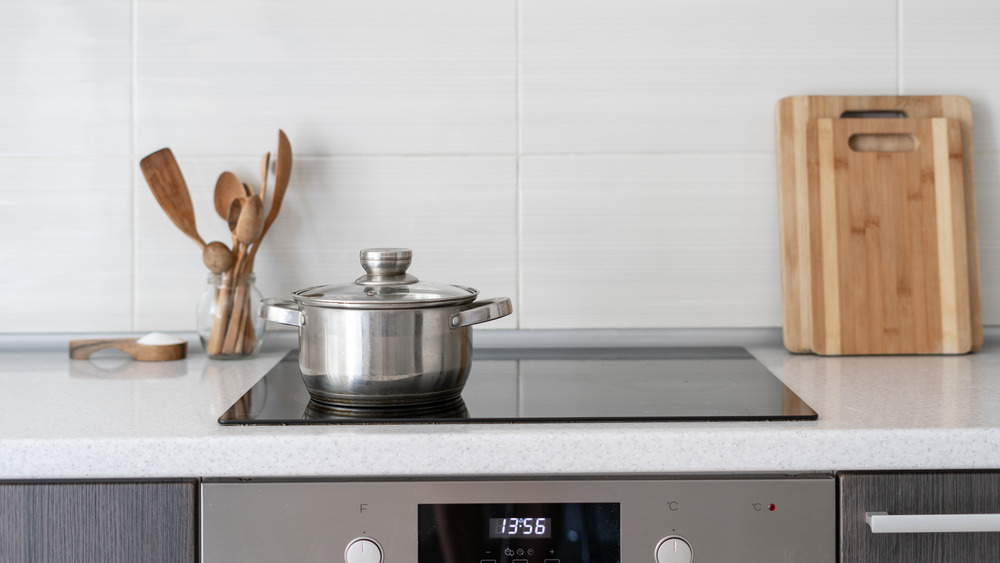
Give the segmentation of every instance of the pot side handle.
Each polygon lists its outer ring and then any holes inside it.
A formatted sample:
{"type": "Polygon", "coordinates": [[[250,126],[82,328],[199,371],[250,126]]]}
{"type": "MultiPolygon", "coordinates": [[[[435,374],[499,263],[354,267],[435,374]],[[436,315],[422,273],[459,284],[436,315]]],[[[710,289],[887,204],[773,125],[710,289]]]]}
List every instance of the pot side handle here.
{"type": "Polygon", "coordinates": [[[301,311],[298,303],[289,300],[274,298],[270,298],[261,300],[258,310],[258,316],[270,321],[293,326],[299,327],[304,325],[304,316],[301,311]]]}
{"type": "Polygon", "coordinates": [[[458,328],[477,324],[493,320],[504,317],[512,313],[512,305],[509,298],[503,297],[483,300],[472,303],[465,309],[460,312],[453,315],[450,320],[450,324],[452,328],[458,328]]]}

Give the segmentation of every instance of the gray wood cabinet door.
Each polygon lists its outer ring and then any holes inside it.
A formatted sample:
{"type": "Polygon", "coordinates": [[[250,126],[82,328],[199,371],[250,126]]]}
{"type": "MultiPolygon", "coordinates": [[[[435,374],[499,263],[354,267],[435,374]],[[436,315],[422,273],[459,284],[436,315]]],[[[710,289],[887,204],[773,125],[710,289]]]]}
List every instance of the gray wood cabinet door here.
{"type": "Polygon", "coordinates": [[[852,472],[839,474],[839,494],[840,562],[845,563],[952,563],[1000,561],[1000,532],[896,533],[872,533],[866,521],[866,512],[883,512],[891,515],[966,514],[1000,514],[1000,472],[991,471],[964,472],[852,472]]]}
{"type": "Polygon", "coordinates": [[[96,562],[106,563],[117,562],[194,562],[196,558],[196,481],[153,482],[90,482],[0,483],[0,563],[96,562]]]}

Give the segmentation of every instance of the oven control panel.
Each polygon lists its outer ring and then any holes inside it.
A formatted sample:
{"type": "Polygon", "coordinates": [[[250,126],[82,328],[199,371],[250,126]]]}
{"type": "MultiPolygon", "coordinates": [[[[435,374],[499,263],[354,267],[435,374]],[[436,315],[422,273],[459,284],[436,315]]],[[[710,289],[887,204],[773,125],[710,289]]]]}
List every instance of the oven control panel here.
{"type": "Polygon", "coordinates": [[[240,480],[207,480],[202,484],[201,545],[203,563],[283,561],[353,563],[687,563],[738,561],[742,563],[833,563],[836,559],[836,513],[835,482],[831,475],[791,477],[686,477],[515,479],[308,480],[304,481],[240,480]]]}

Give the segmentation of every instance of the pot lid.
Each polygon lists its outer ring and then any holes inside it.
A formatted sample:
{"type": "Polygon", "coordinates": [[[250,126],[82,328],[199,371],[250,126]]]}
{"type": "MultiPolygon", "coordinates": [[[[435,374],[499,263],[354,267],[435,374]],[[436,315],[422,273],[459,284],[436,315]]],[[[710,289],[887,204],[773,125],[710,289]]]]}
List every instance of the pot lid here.
{"type": "Polygon", "coordinates": [[[292,295],[297,302],[307,305],[342,308],[414,308],[468,303],[476,299],[479,291],[469,287],[421,281],[406,272],[412,261],[412,251],[404,248],[371,248],[360,251],[360,263],[367,273],[352,282],[334,285],[316,286],[295,291],[292,295]]]}

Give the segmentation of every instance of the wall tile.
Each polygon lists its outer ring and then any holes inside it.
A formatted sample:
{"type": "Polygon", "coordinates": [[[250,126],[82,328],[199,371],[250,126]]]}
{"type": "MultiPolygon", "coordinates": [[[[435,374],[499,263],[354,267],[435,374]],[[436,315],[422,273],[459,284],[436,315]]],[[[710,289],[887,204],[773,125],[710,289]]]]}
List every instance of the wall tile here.
{"type": "Polygon", "coordinates": [[[131,113],[131,0],[95,0],[84,3],[65,0],[0,2],[0,120],[5,134],[0,137],[0,155],[103,155],[127,156],[130,151],[131,113]]]}
{"type": "Polygon", "coordinates": [[[521,160],[521,329],[574,328],[777,326],[781,325],[777,206],[773,155],[716,154],[712,155],[526,157],[521,160]]]}
{"type": "Polygon", "coordinates": [[[774,106],[780,98],[795,94],[896,94],[896,0],[851,0],[835,3],[800,2],[795,0],[683,2],[647,0],[602,1],[582,3],[563,0],[534,0],[521,3],[520,89],[522,149],[527,153],[611,152],[615,153],[772,151],[774,143],[774,106]]]}
{"type": "Polygon", "coordinates": [[[205,155],[245,154],[257,150],[247,139],[280,127],[295,138],[301,155],[362,154],[461,154],[512,153],[516,145],[515,57],[516,39],[514,0],[491,2],[381,0],[369,2],[340,0],[330,2],[302,1],[277,4],[265,0],[210,2],[191,0],[138,0],[138,145],[142,155],[166,145],[205,155]]]}
{"type": "Polygon", "coordinates": [[[996,109],[1000,104],[1000,76],[996,73],[1000,65],[1000,8],[993,3],[970,0],[961,0],[945,3],[922,0],[908,0],[902,4],[902,19],[904,31],[901,38],[901,73],[902,95],[919,95],[956,94],[968,97],[973,105],[975,151],[1000,151],[1000,143],[997,139],[1000,128],[1000,113],[996,109]]]}
{"type": "Polygon", "coordinates": [[[126,158],[92,159],[9,158],[0,156],[0,167],[4,172],[0,179],[0,234],[4,241],[0,246],[0,293],[7,296],[0,319],[0,333],[129,331],[132,325],[132,208],[130,164],[126,158]]]}
{"type": "MultiPolygon", "coordinates": [[[[363,247],[404,246],[415,251],[410,272],[423,280],[471,286],[479,289],[483,297],[510,296],[516,303],[517,275],[515,212],[515,159],[511,157],[364,157],[318,158],[300,157],[295,160],[292,178],[280,214],[266,238],[256,259],[257,282],[265,297],[290,297],[291,291],[309,286],[352,281],[362,274],[358,254],[363,247]]],[[[138,323],[141,330],[194,330],[194,306],[205,285],[206,274],[197,248],[168,221],[146,188],[141,185],[138,209],[138,323]]],[[[230,234],[212,206],[212,188],[219,173],[229,168],[243,179],[256,178],[257,157],[235,158],[186,158],[176,155],[191,189],[199,229],[204,239],[230,241],[230,234]]],[[[485,328],[515,328],[516,315],[481,326],[485,328]]]]}

